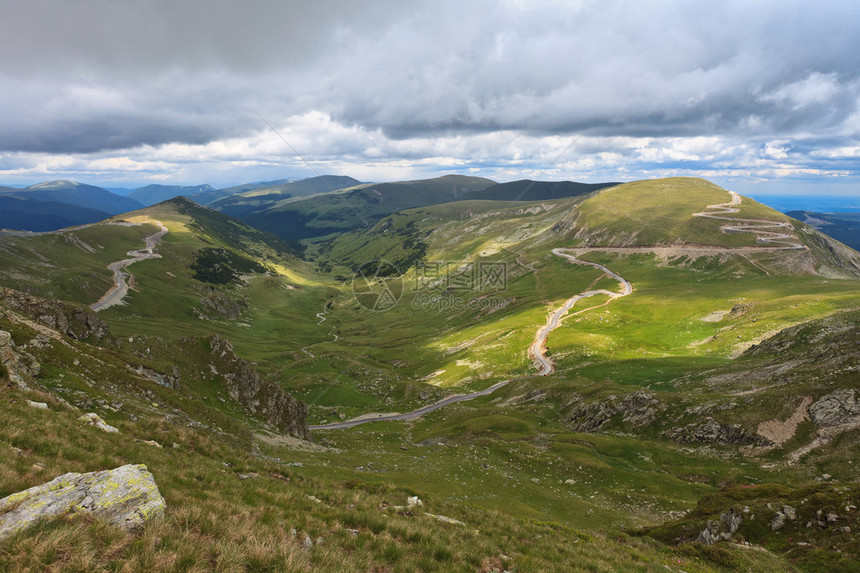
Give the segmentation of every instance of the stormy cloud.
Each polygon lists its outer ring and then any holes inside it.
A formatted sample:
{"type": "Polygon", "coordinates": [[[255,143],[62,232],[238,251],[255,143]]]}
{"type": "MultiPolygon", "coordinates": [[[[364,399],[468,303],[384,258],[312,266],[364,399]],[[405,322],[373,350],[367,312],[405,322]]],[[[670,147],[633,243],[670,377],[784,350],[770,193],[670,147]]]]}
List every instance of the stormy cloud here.
{"type": "Polygon", "coordinates": [[[46,1],[24,3],[7,1],[0,27],[0,111],[0,179],[8,182],[43,179],[54,175],[91,180],[168,179],[180,183],[229,182],[303,174],[304,166],[259,117],[263,117],[318,170],[371,179],[432,175],[437,171],[458,171],[505,179],[538,176],[584,180],[615,179],[680,174],[768,181],[786,178],[856,181],[860,126],[860,67],[860,5],[850,2],[724,2],[711,5],[687,2],[438,2],[254,2],[203,1],[124,3],[97,1],[74,3],[46,1]]]}

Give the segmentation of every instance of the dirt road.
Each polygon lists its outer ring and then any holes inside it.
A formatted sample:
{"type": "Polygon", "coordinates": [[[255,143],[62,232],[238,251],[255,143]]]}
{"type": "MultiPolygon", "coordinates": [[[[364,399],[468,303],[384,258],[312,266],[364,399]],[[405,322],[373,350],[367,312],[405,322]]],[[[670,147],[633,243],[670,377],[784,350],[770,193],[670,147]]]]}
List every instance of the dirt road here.
{"type": "Polygon", "coordinates": [[[127,280],[128,273],[123,270],[132,264],[144,260],[162,257],[154,252],[155,246],[160,243],[164,235],[168,233],[168,229],[159,221],[151,221],[160,226],[160,230],[145,237],[145,248],[126,252],[130,258],[110,263],[107,268],[113,272],[114,285],[96,302],[90,305],[91,309],[97,312],[115,305],[121,304],[128,291],[129,286],[127,280]]]}

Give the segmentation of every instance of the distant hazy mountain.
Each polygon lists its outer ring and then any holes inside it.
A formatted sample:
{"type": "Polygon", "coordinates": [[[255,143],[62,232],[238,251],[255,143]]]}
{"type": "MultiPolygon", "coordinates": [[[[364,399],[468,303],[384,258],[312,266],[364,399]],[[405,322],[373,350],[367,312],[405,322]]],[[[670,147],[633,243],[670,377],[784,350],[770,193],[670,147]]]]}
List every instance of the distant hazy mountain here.
{"type": "Polygon", "coordinates": [[[286,179],[258,182],[247,183],[229,187],[217,189],[211,191],[198,193],[190,197],[197,203],[203,205],[207,205],[223,198],[266,187],[271,187],[288,184],[297,181],[293,178],[286,179]]]}
{"type": "Polygon", "coordinates": [[[26,199],[10,196],[0,195],[0,228],[31,231],[51,231],[67,227],[96,222],[111,217],[110,213],[52,201],[41,201],[26,199]]]}
{"type": "Polygon", "coordinates": [[[806,211],[789,211],[787,215],[801,221],[851,247],[860,251],[860,213],[849,213],[825,214],[806,211]]]}
{"type": "Polygon", "coordinates": [[[448,175],[432,179],[387,183],[357,185],[337,191],[306,197],[279,199],[277,194],[265,195],[266,189],[249,192],[260,194],[255,197],[243,194],[232,199],[246,198],[246,203],[238,205],[228,199],[224,203],[216,202],[212,207],[243,220],[253,226],[277,235],[286,240],[298,240],[306,238],[317,237],[369,226],[384,216],[406,209],[456,201],[472,198],[473,194],[497,184],[489,179],[457,175],[448,175]]]}
{"type": "Polygon", "coordinates": [[[125,197],[129,196],[137,187],[130,188],[118,187],[102,187],[105,189],[117,195],[125,197]]]}
{"type": "Polygon", "coordinates": [[[328,175],[299,180],[289,180],[271,185],[262,185],[238,192],[228,197],[213,202],[208,206],[232,216],[238,216],[270,208],[280,201],[322,193],[326,193],[359,185],[359,181],[347,176],[339,176],[328,175]]]}
{"type": "Polygon", "coordinates": [[[129,195],[130,198],[134,199],[145,206],[150,206],[178,196],[185,196],[187,197],[206,192],[215,191],[213,187],[207,184],[192,186],[162,185],[156,184],[152,184],[134,190],[129,195]]]}
{"type": "Polygon", "coordinates": [[[66,180],[61,180],[36,184],[23,189],[5,188],[0,188],[0,196],[11,197],[36,201],[62,203],[106,213],[113,215],[141,208],[142,204],[131,198],[121,197],[102,188],[66,180]]]}

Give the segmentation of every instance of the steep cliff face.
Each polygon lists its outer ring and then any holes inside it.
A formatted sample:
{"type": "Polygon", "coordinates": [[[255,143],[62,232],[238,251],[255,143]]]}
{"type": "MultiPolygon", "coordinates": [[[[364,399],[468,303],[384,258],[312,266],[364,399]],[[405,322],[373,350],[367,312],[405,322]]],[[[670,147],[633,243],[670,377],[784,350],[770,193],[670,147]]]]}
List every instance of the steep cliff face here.
{"type": "Polygon", "coordinates": [[[312,437],[306,423],[307,405],[291,396],[275,383],[262,377],[241,358],[236,355],[232,346],[228,341],[219,335],[214,335],[211,341],[212,363],[210,367],[222,377],[231,397],[239,403],[249,412],[260,417],[282,432],[309,441],[312,437]]]}

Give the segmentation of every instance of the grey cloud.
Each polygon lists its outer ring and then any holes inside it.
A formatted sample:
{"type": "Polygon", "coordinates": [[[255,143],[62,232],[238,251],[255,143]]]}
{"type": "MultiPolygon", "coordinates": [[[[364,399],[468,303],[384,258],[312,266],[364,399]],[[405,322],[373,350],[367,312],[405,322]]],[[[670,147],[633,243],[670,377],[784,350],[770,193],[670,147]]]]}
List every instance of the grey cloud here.
{"type": "MultiPolygon", "coordinates": [[[[393,140],[385,149],[401,149],[402,158],[418,157],[424,147],[396,147],[399,140],[481,136],[501,131],[532,137],[585,133],[592,137],[685,137],[711,135],[750,139],[753,148],[765,140],[815,134],[824,145],[843,145],[860,137],[845,125],[858,112],[860,33],[860,5],[853,3],[730,0],[709,5],[683,1],[652,3],[611,1],[571,2],[355,2],[351,1],[291,2],[268,0],[247,4],[222,0],[69,3],[65,1],[7,2],[0,28],[0,83],[0,152],[87,153],[175,143],[197,144],[257,134],[267,129],[255,112],[279,127],[291,116],[319,111],[346,125],[393,140]]],[[[330,142],[329,157],[338,152],[361,158],[365,142],[319,134],[316,150],[330,142]]],[[[489,165],[498,160],[489,149],[481,160],[489,165]]]]}

